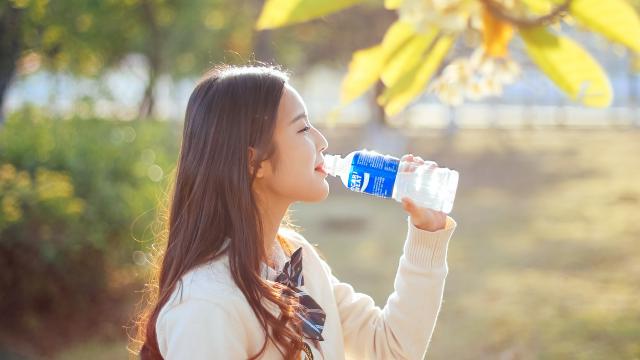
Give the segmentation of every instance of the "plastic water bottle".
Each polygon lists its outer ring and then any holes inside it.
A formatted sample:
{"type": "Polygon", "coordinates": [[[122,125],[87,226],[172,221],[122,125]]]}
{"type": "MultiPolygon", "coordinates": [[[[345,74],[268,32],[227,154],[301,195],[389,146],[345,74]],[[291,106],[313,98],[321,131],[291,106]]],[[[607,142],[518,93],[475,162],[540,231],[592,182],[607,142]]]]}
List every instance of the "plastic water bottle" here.
{"type": "Polygon", "coordinates": [[[410,198],[418,205],[449,214],[452,209],[459,177],[458,171],[436,167],[434,162],[428,160],[411,172],[404,171],[405,167],[398,158],[365,149],[352,152],[343,158],[339,155],[324,155],[324,169],[327,174],[340,178],[343,184],[350,190],[384,198],[392,198],[399,202],[405,196],[410,198]]]}

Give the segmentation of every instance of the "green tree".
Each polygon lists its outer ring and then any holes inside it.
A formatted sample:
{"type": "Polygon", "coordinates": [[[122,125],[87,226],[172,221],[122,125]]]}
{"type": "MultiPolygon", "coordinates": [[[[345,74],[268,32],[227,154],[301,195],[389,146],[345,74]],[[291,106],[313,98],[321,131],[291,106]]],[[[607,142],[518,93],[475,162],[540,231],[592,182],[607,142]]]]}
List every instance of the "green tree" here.
{"type": "Polygon", "coordinates": [[[245,53],[250,44],[243,43],[246,34],[234,32],[240,27],[252,28],[247,16],[229,17],[223,11],[232,3],[227,0],[197,1],[175,0],[115,0],[92,2],[77,0],[10,0],[2,5],[0,12],[1,45],[0,102],[15,75],[27,74],[42,68],[57,72],[65,72],[82,76],[96,76],[120,63],[125,56],[134,53],[142,54],[147,61],[148,69],[147,83],[140,109],[142,117],[150,116],[154,107],[154,90],[159,76],[163,73],[173,73],[179,75],[192,72],[216,56],[211,56],[212,50],[232,41],[235,48],[245,53]]]}
{"type": "Polygon", "coordinates": [[[319,63],[341,64],[348,60],[351,53],[363,43],[370,44],[384,32],[385,27],[394,20],[393,14],[378,8],[364,6],[349,13],[339,14],[330,20],[310,22],[289,31],[256,31],[253,25],[259,13],[262,0],[139,0],[141,5],[137,10],[138,18],[148,24],[144,28],[144,34],[134,45],[130,51],[144,54],[149,61],[150,67],[149,81],[141,109],[144,116],[150,114],[153,107],[153,91],[158,74],[168,74],[177,78],[201,74],[203,70],[218,62],[233,63],[243,63],[254,60],[285,63],[293,68],[304,69],[319,63]],[[336,42],[335,38],[349,31],[353,41],[336,42]],[[347,19],[360,18],[362,26],[356,27],[347,19]],[[377,26],[366,25],[365,20],[376,19],[377,26]]]}
{"type": "Polygon", "coordinates": [[[132,14],[141,28],[139,36],[132,42],[128,52],[143,54],[148,61],[148,74],[146,87],[140,108],[140,117],[147,117],[153,114],[155,103],[155,90],[159,75],[166,74],[178,77],[199,73],[214,62],[222,60],[225,54],[217,49],[229,49],[242,54],[247,53],[251,47],[252,34],[245,7],[234,6],[234,2],[229,0],[132,0],[137,3],[132,9],[132,14]]]}
{"type": "Polygon", "coordinates": [[[4,4],[0,17],[0,25],[3,29],[0,60],[2,64],[0,97],[4,94],[13,77],[28,74],[41,68],[85,76],[95,76],[117,65],[128,54],[142,54],[147,61],[147,82],[140,108],[141,118],[153,114],[156,84],[160,75],[167,74],[177,78],[196,75],[217,62],[244,63],[253,59],[286,63],[293,68],[303,69],[317,63],[344,64],[354,50],[363,44],[373,44],[395,18],[394,14],[378,7],[364,6],[352,9],[323,21],[313,21],[286,31],[256,31],[253,26],[263,0],[112,0],[93,3],[76,0],[12,0],[4,4]],[[349,41],[335,42],[335,38],[350,32],[349,41]]]}
{"type": "Polygon", "coordinates": [[[125,0],[90,2],[78,0],[53,1],[43,0],[9,0],[0,5],[0,55],[0,105],[10,83],[16,75],[32,72],[42,67],[55,71],[67,72],[84,76],[94,76],[101,72],[104,68],[116,63],[128,52],[130,40],[139,34],[140,27],[128,14],[131,7],[125,0]]]}

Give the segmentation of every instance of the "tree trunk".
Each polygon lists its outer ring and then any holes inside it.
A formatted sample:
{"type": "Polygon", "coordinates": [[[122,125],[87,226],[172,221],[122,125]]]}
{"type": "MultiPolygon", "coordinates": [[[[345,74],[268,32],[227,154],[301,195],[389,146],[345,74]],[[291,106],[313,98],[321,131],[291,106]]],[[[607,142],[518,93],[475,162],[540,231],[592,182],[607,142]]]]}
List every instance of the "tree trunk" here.
{"type": "Polygon", "coordinates": [[[373,117],[372,121],[374,121],[380,125],[387,126],[387,117],[383,106],[380,105],[377,100],[378,97],[381,96],[385,89],[383,82],[379,79],[376,83],[374,88],[374,92],[371,106],[373,111],[372,110],[373,117]]]}
{"type": "Polygon", "coordinates": [[[142,15],[143,21],[147,23],[150,33],[150,46],[146,54],[148,62],[148,80],[144,95],[139,108],[139,118],[146,119],[150,118],[154,114],[155,106],[155,89],[157,84],[157,80],[161,69],[162,47],[162,36],[161,31],[157,23],[154,5],[152,1],[146,0],[141,3],[142,9],[142,15]]]}
{"type": "Polygon", "coordinates": [[[364,136],[360,145],[361,148],[366,148],[370,150],[374,150],[384,154],[388,154],[399,157],[407,152],[408,146],[408,139],[403,133],[396,128],[389,126],[384,108],[378,104],[377,99],[383,92],[385,88],[382,82],[379,79],[374,88],[373,95],[370,100],[371,110],[371,119],[365,124],[364,136]]]}
{"type": "Polygon", "coordinates": [[[148,77],[148,81],[145,90],[143,98],[140,104],[139,111],[139,118],[144,119],[149,119],[153,115],[155,107],[155,89],[157,82],[158,71],[158,67],[157,62],[153,61],[153,56],[149,57],[148,77]]]}
{"type": "Polygon", "coordinates": [[[271,30],[263,30],[255,33],[254,40],[255,60],[270,63],[275,63],[275,58],[273,49],[271,45],[271,30]]]}
{"type": "Polygon", "coordinates": [[[0,126],[4,121],[4,117],[3,108],[5,96],[9,86],[15,74],[17,61],[21,50],[20,45],[20,19],[23,12],[12,7],[9,2],[5,2],[4,8],[0,14],[0,105],[0,126]]]}
{"type": "Polygon", "coordinates": [[[445,130],[445,134],[447,138],[453,138],[459,131],[459,127],[457,121],[457,107],[455,106],[448,106],[448,119],[447,126],[445,130]]]}

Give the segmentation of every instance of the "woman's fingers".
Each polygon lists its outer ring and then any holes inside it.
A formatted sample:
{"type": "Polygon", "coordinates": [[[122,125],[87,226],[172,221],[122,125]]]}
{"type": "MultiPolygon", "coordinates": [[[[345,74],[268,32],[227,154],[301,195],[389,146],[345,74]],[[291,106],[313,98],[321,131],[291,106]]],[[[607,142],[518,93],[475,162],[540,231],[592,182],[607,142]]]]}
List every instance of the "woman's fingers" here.
{"type": "Polygon", "coordinates": [[[416,156],[412,154],[405,154],[400,158],[401,162],[400,164],[399,171],[406,172],[414,172],[419,166],[423,165],[427,165],[429,169],[435,168],[439,167],[437,163],[433,161],[426,161],[419,156],[416,156]]]}
{"type": "Polygon", "coordinates": [[[413,154],[406,154],[404,155],[399,159],[403,161],[409,159],[407,158],[413,157],[413,154]]]}
{"type": "Polygon", "coordinates": [[[404,154],[400,159],[401,161],[408,162],[412,162],[418,164],[431,163],[435,163],[432,161],[426,161],[422,158],[420,156],[416,156],[412,154],[404,154]]]}
{"type": "Polygon", "coordinates": [[[401,199],[403,208],[411,217],[412,223],[418,228],[429,231],[436,231],[445,228],[447,215],[443,212],[437,211],[416,205],[414,201],[406,196],[401,199]]]}
{"type": "Polygon", "coordinates": [[[401,199],[402,203],[403,209],[407,212],[411,214],[415,211],[415,206],[414,202],[411,199],[407,197],[404,197],[401,199]]]}
{"type": "Polygon", "coordinates": [[[413,154],[405,154],[400,158],[400,162],[399,171],[404,172],[410,172],[409,168],[410,164],[413,159],[413,154]]]}

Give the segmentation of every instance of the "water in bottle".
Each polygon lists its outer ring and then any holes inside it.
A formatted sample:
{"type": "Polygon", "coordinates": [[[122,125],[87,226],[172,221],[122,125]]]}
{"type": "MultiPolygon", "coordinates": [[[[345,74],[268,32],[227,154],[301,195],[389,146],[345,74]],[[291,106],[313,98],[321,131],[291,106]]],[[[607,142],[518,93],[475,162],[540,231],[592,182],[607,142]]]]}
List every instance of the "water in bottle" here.
{"type": "Polygon", "coordinates": [[[428,161],[418,167],[413,171],[404,171],[405,167],[398,158],[388,155],[384,155],[364,148],[363,150],[354,151],[344,157],[337,155],[324,155],[324,169],[327,174],[340,178],[343,184],[350,190],[385,198],[392,198],[399,202],[404,197],[409,197],[418,205],[446,213],[450,213],[452,209],[458,182],[459,175],[457,171],[435,166],[433,162],[428,161]]]}

